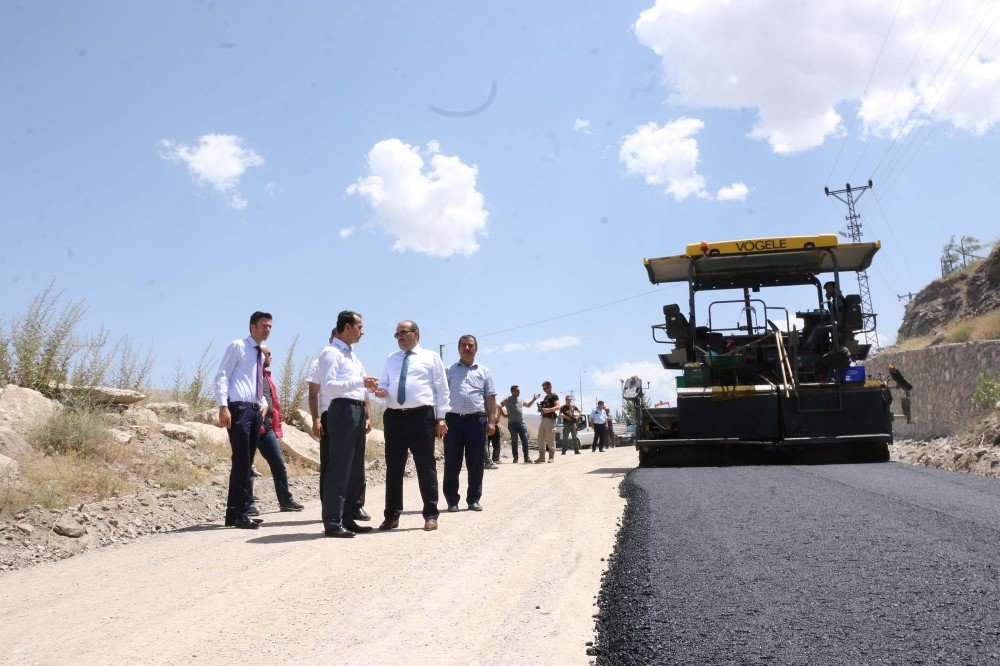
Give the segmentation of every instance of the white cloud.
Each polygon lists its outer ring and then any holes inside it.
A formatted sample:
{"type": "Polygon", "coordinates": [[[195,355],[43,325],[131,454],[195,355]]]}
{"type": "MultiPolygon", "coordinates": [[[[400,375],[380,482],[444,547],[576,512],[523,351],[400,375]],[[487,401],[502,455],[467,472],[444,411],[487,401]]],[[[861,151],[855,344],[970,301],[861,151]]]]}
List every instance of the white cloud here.
{"type": "Polygon", "coordinates": [[[536,342],[536,351],[543,352],[578,346],[582,343],[581,339],[576,336],[563,336],[559,337],[554,337],[536,342]]]}
{"type": "Polygon", "coordinates": [[[587,371],[592,383],[604,390],[604,395],[597,397],[611,404],[621,404],[621,385],[620,380],[629,378],[634,375],[641,379],[647,396],[653,402],[664,400],[669,400],[672,406],[676,406],[676,387],[675,376],[680,373],[665,370],[659,362],[644,361],[623,361],[608,369],[593,369],[587,371]],[[645,390],[646,381],[651,385],[645,390]]]}
{"type": "Polygon", "coordinates": [[[341,228],[338,235],[340,239],[346,239],[353,235],[354,231],[354,227],[344,227],[346,228],[341,228]]]}
{"type": "Polygon", "coordinates": [[[372,208],[375,227],[380,228],[394,238],[393,250],[403,252],[408,250],[436,257],[447,257],[457,254],[468,256],[479,250],[478,238],[484,235],[488,213],[484,207],[484,196],[476,189],[477,167],[464,164],[458,157],[441,155],[438,142],[430,141],[422,150],[394,138],[377,142],[367,155],[368,175],[359,178],[347,188],[347,193],[364,198],[372,208]],[[429,159],[429,168],[425,168],[425,158],[429,159]]]}
{"type": "Polygon", "coordinates": [[[647,183],[665,187],[665,192],[679,201],[693,195],[706,196],[705,179],[697,170],[699,153],[697,141],[694,137],[705,125],[700,119],[683,117],[665,124],[662,128],[653,121],[639,126],[632,133],[623,137],[619,155],[620,162],[625,166],[628,174],[643,177],[647,183]]]}
{"type": "Polygon", "coordinates": [[[573,126],[573,131],[581,132],[587,135],[593,134],[590,129],[591,124],[590,120],[580,119],[579,118],[574,121],[573,126]]]}
{"type": "Polygon", "coordinates": [[[904,134],[928,122],[946,122],[980,136],[1000,121],[1000,61],[994,60],[995,38],[982,39],[995,18],[993,6],[973,0],[960,0],[942,5],[938,0],[911,0],[902,4],[866,95],[861,96],[898,3],[849,0],[837,3],[835,16],[828,3],[769,0],[656,0],[654,6],[642,12],[635,25],[636,38],[660,56],[663,79],[671,88],[671,101],[692,108],[755,109],[757,117],[749,136],[767,141],[775,153],[791,153],[819,146],[830,137],[842,135],[853,109],[836,109],[845,103],[860,104],[861,129],[867,137],[888,137],[904,134]],[[914,53],[918,56],[903,79],[914,53]]]}
{"type": "Polygon", "coordinates": [[[485,346],[480,349],[481,353],[485,354],[508,353],[530,350],[537,352],[544,352],[573,347],[581,345],[583,340],[576,336],[559,336],[536,341],[532,343],[520,342],[512,342],[497,346],[485,346]]]}
{"type": "Polygon", "coordinates": [[[269,182],[265,184],[264,191],[268,194],[272,196],[277,193],[278,189],[274,182],[269,182]]]}
{"type": "Polygon", "coordinates": [[[717,192],[717,199],[720,201],[745,201],[749,191],[748,186],[743,183],[735,182],[728,187],[722,188],[717,192]]]}
{"type": "Polygon", "coordinates": [[[246,208],[247,202],[237,188],[241,177],[251,167],[261,166],[265,161],[249,147],[244,147],[242,138],[234,135],[216,134],[210,134],[199,137],[197,146],[179,144],[165,138],[158,142],[161,157],[170,161],[184,163],[195,182],[201,187],[210,186],[220,193],[226,195],[230,206],[241,210],[246,208]]]}

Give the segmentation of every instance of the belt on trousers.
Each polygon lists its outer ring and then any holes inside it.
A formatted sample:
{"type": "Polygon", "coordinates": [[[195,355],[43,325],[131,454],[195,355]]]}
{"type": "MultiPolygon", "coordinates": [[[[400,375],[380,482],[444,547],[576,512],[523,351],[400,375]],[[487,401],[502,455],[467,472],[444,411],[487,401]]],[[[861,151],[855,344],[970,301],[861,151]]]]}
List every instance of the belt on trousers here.
{"type": "Polygon", "coordinates": [[[229,407],[244,408],[252,408],[258,410],[260,407],[259,403],[252,402],[236,401],[229,401],[228,404],[229,407]]]}
{"type": "Polygon", "coordinates": [[[465,413],[466,414],[454,412],[448,412],[446,415],[462,419],[484,417],[487,415],[483,412],[465,413]]]}
{"type": "Polygon", "coordinates": [[[431,410],[434,408],[429,405],[425,405],[416,407],[408,408],[387,408],[387,411],[403,413],[404,414],[422,411],[427,410],[431,410]]]}
{"type": "Polygon", "coordinates": [[[345,398],[334,398],[331,402],[338,403],[345,403],[363,407],[365,405],[364,401],[360,400],[345,398]]]}

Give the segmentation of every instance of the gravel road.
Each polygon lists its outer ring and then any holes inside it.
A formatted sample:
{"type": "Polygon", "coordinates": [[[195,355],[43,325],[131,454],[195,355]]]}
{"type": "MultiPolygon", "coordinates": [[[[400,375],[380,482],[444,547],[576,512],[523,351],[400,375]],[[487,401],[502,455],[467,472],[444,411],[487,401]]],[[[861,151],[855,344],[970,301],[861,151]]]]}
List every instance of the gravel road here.
{"type": "MultiPolygon", "coordinates": [[[[140,539],[127,545],[0,575],[0,663],[34,664],[257,663],[436,664],[589,664],[586,642],[593,640],[596,598],[625,503],[618,490],[623,476],[636,464],[636,450],[625,447],[604,453],[557,456],[554,465],[505,464],[486,474],[483,512],[442,513],[438,532],[423,533],[415,480],[406,480],[406,508],[399,530],[343,540],[322,538],[318,502],[309,502],[304,513],[267,514],[263,529],[252,532],[208,525],[140,539]]],[[[376,514],[381,487],[369,488],[369,510],[376,514]]]]}
{"type": "Polygon", "coordinates": [[[865,465],[793,466],[635,470],[622,485],[629,501],[620,538],[601,595],[599,665],[672,663],[749,664],[962,664],[1000,663],[1000,481],[897,463],[865,465]]]}

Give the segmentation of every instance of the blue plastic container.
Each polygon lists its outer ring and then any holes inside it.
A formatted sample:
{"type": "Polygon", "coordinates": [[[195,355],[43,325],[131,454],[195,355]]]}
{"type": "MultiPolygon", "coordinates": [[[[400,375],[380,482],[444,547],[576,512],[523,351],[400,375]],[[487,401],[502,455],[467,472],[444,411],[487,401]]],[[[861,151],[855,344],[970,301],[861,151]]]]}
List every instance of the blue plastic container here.
{"type": "Polygon", "coordinates": [[[864,366],[852,366],[841,372],[841,383],[861,383],[865,381],[866,377],[864,366]]]}

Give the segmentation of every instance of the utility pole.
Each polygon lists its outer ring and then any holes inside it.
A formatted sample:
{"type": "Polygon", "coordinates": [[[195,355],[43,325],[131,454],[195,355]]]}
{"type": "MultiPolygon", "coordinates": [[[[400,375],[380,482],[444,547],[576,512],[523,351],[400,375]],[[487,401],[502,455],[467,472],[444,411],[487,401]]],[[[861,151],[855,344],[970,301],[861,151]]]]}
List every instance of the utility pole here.
{"type": "Polygon", "coordinates": [[[905,299],[907,303],[911,302],[917,294],[912,292],[908,292],[903,294],[897,294],[897,299],[901,301],[905,299]]]}
{"type": "MultiPolygon", "coordinates": [[[[845,189],[832,191],[827,187],[824,188],[825,194],[836,198],[848,206],[848,215],[844,218],[847,222],[847,231],[849,239],[854,243],[862,243],[862,230],[860,216],[856,210],[856,203],[865,192],[873,187],[873,182],[869,179],[867,184],[859,187],[853,187],[848,182],[845,189]]],[[[857,271],[858,286],[864,317],[864,341],[874,349],[879,349],[880,347],[875,329],[875,321],[872,317],[874,310],[872,304],[867,271],[857,271]]]]}
{"type": "Polygon", "coordinates": [[[444,359],[443,352],[445,344],[439,344],[439,355],[443,363],[444,359]]]}

